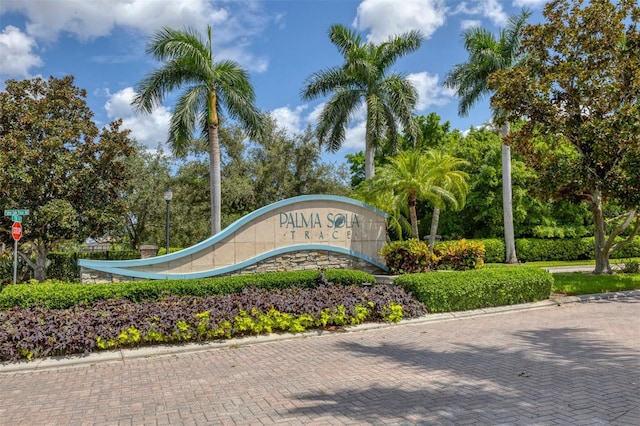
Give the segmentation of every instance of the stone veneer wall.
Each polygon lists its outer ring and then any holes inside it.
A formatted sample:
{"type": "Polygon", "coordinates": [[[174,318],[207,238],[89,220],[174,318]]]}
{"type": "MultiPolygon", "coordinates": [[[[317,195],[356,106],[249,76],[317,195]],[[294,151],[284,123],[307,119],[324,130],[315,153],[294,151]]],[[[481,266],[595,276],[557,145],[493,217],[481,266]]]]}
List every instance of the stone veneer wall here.
{"type": "MultiPolygon", "coordinates": [[[[351,269],[360,270],[374,274],[382,274],[386,273],[379,268],[363,260],[352,256],[321,250],[303,251],[275,256],[234,272],[220,275],[220,276],[284,271],[307,270],[338,269],[351,269]]],[[[94,270],[88,270],[81,267],[81,282],[87,284],[111,282],[120,282],[142,280],[138,278],[116,275],[94,270]]]]}

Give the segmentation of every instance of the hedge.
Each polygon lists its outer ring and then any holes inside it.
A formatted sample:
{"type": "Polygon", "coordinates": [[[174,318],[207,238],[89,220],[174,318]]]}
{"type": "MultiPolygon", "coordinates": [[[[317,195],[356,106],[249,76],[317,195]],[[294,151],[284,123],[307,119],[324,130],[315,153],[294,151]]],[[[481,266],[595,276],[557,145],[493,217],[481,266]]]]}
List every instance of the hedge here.
{"type": "Polygon", "coordinates": [[[50,262],[47,268],[47,278],[56,279],[67,281],[72,281],[78,279],[79,275],[79,268],[77,264],[78,259],[105,260],[128,260],[140,258],[140,253],[135,250],[108,250],[110,251],[82,252],[52,252],[47,257],[50,262]]]}
{"type": "MultiPolygon", "coordinates": [[[[15,307],[28,307],[39,305],[54,309],[65,309],[82,302],[88,303],[115,298],[121,298],[136,302],[158,299],[164,295],[187,296],[197,296],[201,297],[237,293],[248,287],[255,287],[268,290],[293,287],[312,288],[322,282],[320,271],[289,271],[282,272],[183,280],[158,280],[95,284],[61,283],[20,284],[5,286],[0,293],[0,307],[6,308],[15,307]]],[[[352,270],[328,270],[323,273],[326,280],[336,285],[344,286],[375,282],[374,277],[368,273],[352,270]]]]}
{"type": "Polygon", "coordinates": [[[402,286],[407,292],[411,292],[419,301],[426,305],[429,312],[441,312],[458,311],[505,305],[524,303],[546,299],[550,296],[553,277],[549,273],[538,268],[522,266],[497,266],[474,270],[455,272],[445,272],[403,275],[396,278],[394,284],[402,286]]]}
{"type": "MultiPolygon", "coordinates": [[[[522,262],[545,261],[551,261],[555,260],[564,261],[594,259],[595,248],[594,237],[586,237],[582,238],[546,239],[525,238],[516,240],[516,251],[518,260],[522,262]]],[[[500,239],[479,239],[470,241],[482,242],[485,246],[485,254],[484,259],[485,263],[504,263],[505,251],[504,241],[500,239]]],[[[636,257],[640,257],[640,237],[636,237],[631,243],[616,250],[611,254],[611,259],[622,259],[636,257]]],[[[616,241],[622,241],[621,237],[616,241]]]]}

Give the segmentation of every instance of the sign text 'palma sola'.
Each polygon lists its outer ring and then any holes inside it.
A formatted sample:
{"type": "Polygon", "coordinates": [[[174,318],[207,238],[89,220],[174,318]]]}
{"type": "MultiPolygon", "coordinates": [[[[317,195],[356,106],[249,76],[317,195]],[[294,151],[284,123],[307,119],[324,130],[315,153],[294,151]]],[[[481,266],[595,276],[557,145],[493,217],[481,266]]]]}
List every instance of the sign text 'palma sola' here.
{"type": "Polygon", "coordinates": [[[324,216],[316,212],[281,212],[279,214],[279,227],[290,233],[292,239],[303,237],[306,239],[316,238],[320,240],[327,239],[337,239],[341,237],[351,238],[352,234],[352,228],[360,228],[360,220],[358,214],[349,212],[329,212],[324,216]],[[297,230],[304,235],[296,234],[297,230]]]}

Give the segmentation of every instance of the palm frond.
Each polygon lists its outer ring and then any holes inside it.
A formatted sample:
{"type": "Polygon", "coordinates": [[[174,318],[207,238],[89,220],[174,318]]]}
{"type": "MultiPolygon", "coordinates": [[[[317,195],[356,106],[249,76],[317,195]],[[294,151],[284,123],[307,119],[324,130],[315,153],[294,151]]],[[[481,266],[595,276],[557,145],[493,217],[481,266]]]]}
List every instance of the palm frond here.
{"type": "Polygon", "coordinates": [[[344,140],[347,124],[351,115],[361,101],[361,93],[357,90],[353,90],[339,89],[335,94],[325,105],[318,119],[317,127],[318,139],[320,145],[325,145],[330,152],[335,152],[339,150],[344,140]]]}
{"type": "Polygon", "coordinates": [[[175,155],[182,157],[186,155],[191,146],[194,139],[194,135],[202,116],[206,110],[207,93],[208,91],[206,85],[199,85],[191,87],[184,91],[178,99],[173,113],[170,122],[168,142],[175,155]]]}
{"type": "Polygon", "coordinates": [[[146,52],[155,58],[156,60],[165,62],[179,58],[190,57],[205,64],[210,64],[212,59],[206,44],[195,30],[191,28],[187,28],[184,30],[177,30],[166,27],[163,27],[152,35],[147,45],[146,52]]]}
{"type": "Polygon", "coordinates": [[[343,56],[348,52],[358,47],[362,44],[361,36],[354,31],[340,24],[335,24],[330,27],[328,32],[330,40],[336,47],[343,56]]]}
{"type": "Polygon", "coordinates": [[[386,41],[380,44],[377,48],[377,63],[381,71],[386,71],[391,66],[402,56],[415,51],[419,49],[423,43],[424,37],[422,33],[418,30],[412,30],[402,34],[393,36],[392,36],[386,41]]]}
{"type": "Polygon", "coordinates": [[[346,87],[353,86],[356,82],[340,67],[334,67],[314,73],[305,80],[301,93],[301,98],[304,100],[310,100],[320,96],[325,96],[331,93],[339,87],[346,87]]]}
{"type": "Polygon", "coordinates": [[[215,85],[218,96],[219,104],[224,106],[227,112],[230,117],[239,121],[243,128],[252,139],[260,138],[265,124],[265,116],[255,105],[255,92],[249,80],[248,73],[236,63],[232,61],[222,61],[215,64],[213,71],[215,85]]]}

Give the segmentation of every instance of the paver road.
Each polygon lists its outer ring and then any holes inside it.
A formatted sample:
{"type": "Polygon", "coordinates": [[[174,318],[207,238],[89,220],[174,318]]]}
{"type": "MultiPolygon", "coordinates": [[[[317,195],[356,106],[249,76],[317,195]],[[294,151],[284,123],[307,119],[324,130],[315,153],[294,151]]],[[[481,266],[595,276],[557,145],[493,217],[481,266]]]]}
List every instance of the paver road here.
{"type": "Polygon", "coordinates": [[[571,304],[437,322],[404,324],[373,330],[330,334],[265,343],[232,346],[228,348],[43,371],[5,372],[0,374],[0,425],[69,424],[214,424],[302,424],[331,425],[387,424],[464,425],[493,424],[550,425],[640,425],[640,296],[618,300],[571,304]]]}

